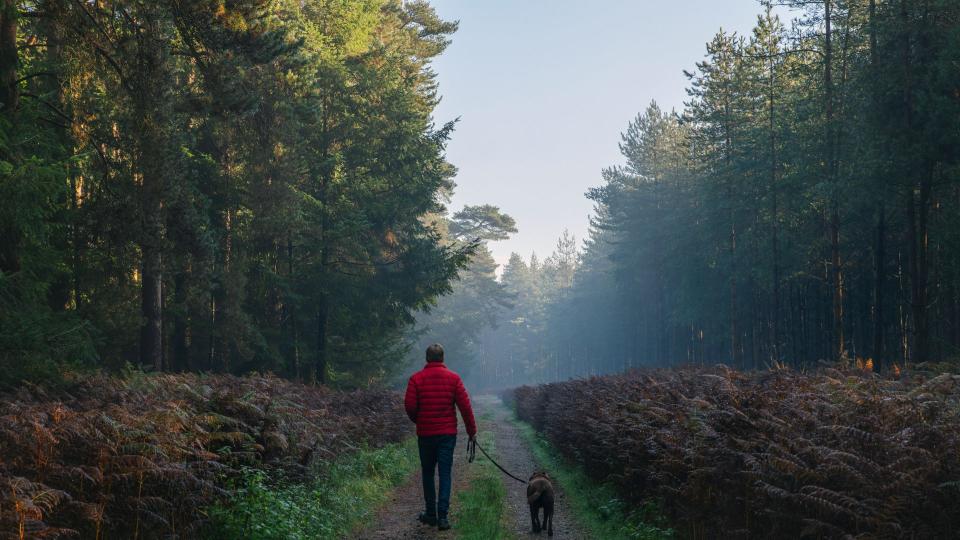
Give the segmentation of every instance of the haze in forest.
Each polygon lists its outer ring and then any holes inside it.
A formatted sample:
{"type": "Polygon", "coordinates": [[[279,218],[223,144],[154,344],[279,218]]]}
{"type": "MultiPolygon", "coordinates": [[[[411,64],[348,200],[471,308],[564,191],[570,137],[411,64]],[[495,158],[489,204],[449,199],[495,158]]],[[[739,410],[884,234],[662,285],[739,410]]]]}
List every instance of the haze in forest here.
{"type": "Polygon", "coordinates": [[[520,537],[542,528],[527,505],[550,505],[550,489],[532,497],[509,478],[545,470],[557,482],[558,538],[951,538],[960,530],[960,73],[960,0],[670,0],[575,2],[536,0],[0,0],[0,538],[421,538],[427,525],[446,530],[445,504],[421,489],[438,463],[454,469],[453,529],[485,538],[520,537]],[[468,454],[456,449],[454,401],[467,426],[468,454]]]}
{"type": "Polygon", "coordinates": [[[128,18],[117,19],[113,4],[7,0],[24,13],[8,19],[0,50],[0,277],[0,372],[7,381],[57,376],[72,369],[269,372],[300,381],[349,387],[394,383],[420,363],[427,343],[443,342],[456,369],[482,387],[559,380],[646,366],[724,363],[737,369],[858,361],[879,371],[957,357],[960,346],[958,55],[956,1],[782,0],[773,12],[754,0],[663,2],[486,2],[245,0],[180,4],[117,1],[128,18]]]}
{"type": "Polygon", "coordinates": [[[601,168],[623,162],[616,145],[628,121],[655,99],[665,110],[682,109],[687,81],[682,72],[704,56],[704,45],[720,28],[748,35],[761,9],[756,0],[695,0],[679,2],[644,0],[605,0],[601,2],[496,0],[480,2],[468,0],[438,0],[432,4],[442,18],[461,23],[448,48],[434,63],[442,99],[434,115],[438,122],[461,118],[447,149],[447,159],[458,168],[457,187],[451,206],[456,210],[466,204],[494,203],[517,220],[519,233],[490,246],[496,261],[503,266],[511,253],[549,255],[565,228],[582,241],[586,236],[592,203],[583,196],[588,188],[601,184],[601,168]]]}

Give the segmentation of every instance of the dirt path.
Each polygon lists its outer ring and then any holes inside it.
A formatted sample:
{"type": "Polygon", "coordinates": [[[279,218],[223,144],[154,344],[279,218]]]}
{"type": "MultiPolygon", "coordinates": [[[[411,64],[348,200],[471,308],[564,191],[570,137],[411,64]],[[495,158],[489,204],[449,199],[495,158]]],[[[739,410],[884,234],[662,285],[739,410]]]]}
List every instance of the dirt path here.
{"type": "MultiPolygon", "coordinates": [[[[391,501],[379,509],[374,519],[359,532],[350,537],[365,540],[394,540],[453,539],[457,534],[453,531],[440,532],[434,527],[429,527],[416,522],[416,516],[423,509],[421,476],[418,469],[408,481],[394,492],[391,501]]],[[[510,414],[496,397],[479,396],[474,402],[480,430],[492,432],[495,438],[496,458],[503,467],[520,477],[524,478],[539,468],[533,456],[509,418],[510,414]]],[[[538,538],[530,533],[531,526],[525,486],[504,475],[504,483],[507,493],[506,526],[515,538],[538,538]]],[[[554,540],[585,540],[589,539],[574,523],[568,512],[564,492],[557,487],[557,495],[554,520],[554,540]]],[[[451,504],[451,514],[455,513],[456,493],[469,487],[471,470],[466,461],[465,448],[467,437],[461,426],[454,457],[453,479],[454,483],[451,504]]],[[[539,537],[546,540],[547,536],[544,531],[539,537]]]]}
{"type": "MultiPolygon", "coordinates": [[[[395,491],[390,501],[378,510],[375,519],[355,535],[348,538],[364,540],[413,540],[443,538],[448,539],[455,538],[453,530],[441,532],[436,528],[419,523],[416,518],[424,508],[421,472],[418,467],[409,480],[395,491]]],[[[454,454],[452,495],[451,500],[451,514],[455,503],[456,493],[466,488],[469,484],[469,471],[466,458],[466,443],[468,438],[461,422],[454,454]]]]}
{"type": "MultiPolygon", "coordinates": [[[[510,420],[510,412],[495,398],[482,396],[477,399],[480,410],[493,414],[493,421],[489,427],[496,437],[496,459],[505,469],[521,478],[526,478],[534,471],[541,468],[520,435],[516,427],[510,420]]],[[[534,537],[531,533],[531,521],[526,496],[526,486],[504,475],[504,481],[507,491],[507,527],[517,538],[534,537]]],[[[586,540],[590,537],[582,532],[574,522],[567,505],[564,492],[555,483],[556,496],[554,522],[554,540],[586,540]]],[[[546,533],[542,532],[539,536],[546,540],[546,533]]]]}

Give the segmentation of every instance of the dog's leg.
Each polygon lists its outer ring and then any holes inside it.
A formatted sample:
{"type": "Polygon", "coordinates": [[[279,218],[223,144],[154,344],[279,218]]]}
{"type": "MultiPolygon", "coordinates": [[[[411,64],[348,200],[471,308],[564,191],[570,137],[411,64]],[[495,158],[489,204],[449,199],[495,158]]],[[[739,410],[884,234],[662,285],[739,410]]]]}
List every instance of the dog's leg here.
{"type": "Polygon", "coordinates": [[[552,500],[551,503],[545,506],[544,511],[544,521],[547,528],[547,532],[548,536],[553,537],[553,530],[552,526],[553,520],[553,509],[554,511],[552,500]]]}
{"type": "Polygon", "coordinates": [[[530,509],[532,525],[532,533],[539,533],[541,529],[541,525],[539,519],[539,509],[537,505],[530,504],[530,509]]]}

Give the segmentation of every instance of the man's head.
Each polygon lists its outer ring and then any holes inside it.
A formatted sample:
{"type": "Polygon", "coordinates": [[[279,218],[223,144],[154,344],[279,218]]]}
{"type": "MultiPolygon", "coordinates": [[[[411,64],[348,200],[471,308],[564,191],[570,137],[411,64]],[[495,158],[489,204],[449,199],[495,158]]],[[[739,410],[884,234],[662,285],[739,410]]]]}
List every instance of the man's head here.
{"type": "Polygon", "coordinates": [[[436,343],[429,346],[426,351],[426,362],[443,362],[444,358],[444,351],[443,347],[439,344],[436,343]]]}

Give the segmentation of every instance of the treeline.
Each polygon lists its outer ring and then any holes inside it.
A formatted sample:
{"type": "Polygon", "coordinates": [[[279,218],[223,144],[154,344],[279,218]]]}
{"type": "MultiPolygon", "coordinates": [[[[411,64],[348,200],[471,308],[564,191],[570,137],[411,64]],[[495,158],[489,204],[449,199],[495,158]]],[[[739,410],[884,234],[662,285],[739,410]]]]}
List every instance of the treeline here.
{"type": "Polygon", "coordinates": [[[587,193],[596,204],[592,230],[571,284],[554,293],[544,309],[523,300],[543,287],[527,287],[513,277],[525,266],[512,260],[503,275],[507,288],[515,287],[527,314],[502,320],[491,342],[515,344],[485,359],[494,373],[516,368],[529,380],[549,380],[646,364],[725,363],[742,368],[860,358],[878,370],[906,363],[955,359],[960,355],[960,76],[960,3],[944,0],[785,1],[782,2],[797,16],[789,28],[768,8],[748,37],[720,31],[707,45],[706,56],[689,75],[688,100],[683,111],[667,113],[653,104],[630,124],[619,145],[626,163],[604,170],[604,185],[587,193]]]}
{"type": "MultiPolygon", "coordinates": [[[[520,382],[552,380],[571,375],[571,364],[561,364],[560,359],[576,359],[580,373],[598,373],[599,366],[581,362],[580,349],[568,349],[567,344],[574,339],[587,339],[581,334],[566,336],[557,333],[568,330],[555,323],[565,310],[584,308],[583,302],[568,303],[568,296],[580,274],[577,240],[566,231],[559,240],[553,253],[542,260],[534,254],[527,261],[514,252],[497,280],[497,264],[483,244],[454,285],[451,294],[442,297],[431,313],[418,316],[416,330],[421,341],[411,357],[410,366],[423,363],[422,350],[428,342],[441,341],[447,351],[448,363],[466,375],[471,384],[492,389],[514,386],[520,382]]],[[[484,242],[504,239],[506,234],[482,236],[484,242]]],[[[596,278],[610,282],[610,274],[598,274],[596,278]]],[[[603,327],[592,327],[583,331],[602,332],[603,327]]],[[[505,218],[494,206],[493,215],[505,218]]],[[[463,213],[454,215],[455,222],[463,213]]]]}
{"type": "Polygon", "coordinates": [[[297,379],[362,384],[383,376],[388,366],[404,355],[413,312],[431,304],[470,257],[475,244],[447,242],[436,225],[453,185],[454,170],[442,156],[453,125],[435,126],[431,115],[438,99],[430,61],[443,51],[456,24],[440,20],[426,2],[391,0],[257,0],[135,1],[3,0],[0,7],[0,378],[15,379],[53,372],[73,363],[117,368],[129,363],[157,370],[270,371],[297,379]]]}
{"type": "Polygon", "coordinates": [[[659,363],[724,361],[739,367],[759,367],[777,361],[795,365],[847,357],[872,358],[875,370],[893,363],[920,362],[956,357],[960,343],[960,179],[957,174],[960,115],[960,73],[951,67],[960,57],[960,4],[946,1],[827,1],[819,3],[790,2],[805,9],[789,31],[767,10],[749,38],[719,33],[708,46],[706,59],[690,75],[689,104],[678,118],[652,108],[632,122],[620,145],[627,165],[606,171],[606,184],[589,195],[598,203],[598,228],[608,241],[596,243],[612,258],[626,305],[626,328],[612,348],[659,363]]]}

